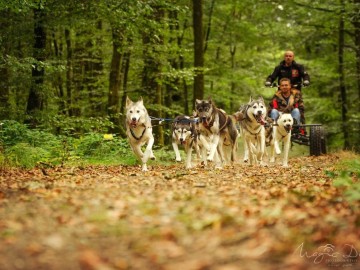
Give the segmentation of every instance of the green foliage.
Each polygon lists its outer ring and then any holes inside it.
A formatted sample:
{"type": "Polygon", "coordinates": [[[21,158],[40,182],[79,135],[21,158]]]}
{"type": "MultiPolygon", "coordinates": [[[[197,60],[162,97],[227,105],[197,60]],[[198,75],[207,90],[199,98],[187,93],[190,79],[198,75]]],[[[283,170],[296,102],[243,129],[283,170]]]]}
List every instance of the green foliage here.
{"type": "Polygon", "coordinates": [[[333,184],[334,186],[339,187],[344,189],[344,196],[347,200],[352,201],[356,201],[360,200],[360,159],[349,159],[351,160],[346,160],[342,162],[338,165],[340,170],[336,172],[328,175],[334,177],[333,184]]]}
{"type": "Polygon", "coordinates": [[[19,143],[10,147],[5,150],[5,154],[8,165],[17,167],[28,168],[26,169],[34,168],[39,162],[46,161],[51,157],[51,153],[45,149],[40,147],[34,147],[26,143],[19,143]]]}
{"type": "Polygon", "coordinates": [[[5,146],[9,146],[14,145],[17,143],[25,140],[26,135],[25,135],[28,131],[26,125],[18,123],[17,121],[11,120],[4,120],[6,121],[2,121],[0,129],[0,135],[1,143],[5,146]]]}
{"type": "MultiPolygon", "coordinates": [[[[108,0],[104,1],[21,0],[17,1],[4,1],[0,3],[1,19],[0,40],[1,54],[0,59],[1,81],[6,90],[0,93],[0,100],[6,100],[6,105],[1,104],[1,116],[14,120],[22,121],[28,116],[24,114],[30,87],[34,80],[30,71],[34,66],[45,70],[42,93],[44,100],[42,111],[36,116],[41,128],[54,134],[79,137],[89,133],[104,133],[115,125],[107,117],[108,90],[113,57],[113,44],[119,45],[116,52],[123,56],[119,60],[122,66],[126,55],[130,57],[128,77],[123,81],[125,67],[121,66],[121,76],[117,77],[119,101],[124,94],[142,95],[152,111],[168,115],[184,113],[185,101],[192,110],[193,80],[194,73],[193,54],[192,7],[189,1],[180,0],[174,1],[155,0],[151,1],[126,1],[108,0]],[[47,32],[46,59],[39,61],[34,56],[34,19],[32,11],[34,7],[41,8],[45,15],[44,28],[52,30],[47,32]],[[161,90],[161,98],[155,98],[156,87],[148,79],[150,73],[161,90]]],[[[344,140],[343,136],[337,134],[342,132],[338,66],[338,28],[340,3],[336,1],[255,1],[245,0],[241,1],[203,1],[203,16],[205,40],[205,98],[211,96],[218,105],[231,114],[251,96],[263,95],[265,99],[270,99],[274,89],[265,89],[263,85],[265,79],[282,59],[284,50],[290,49],[295,51],[296,61],[305,65],[311,77],[311,87],[304,89],[307,123],[324,123],[328,128],[328,144],[330,149],[341,147],[344,140]]],[[[348,97],[348,115],[351,147],[360,145],[355,127],[359,124],[358,103],[358,93],[356,63],[356,34],[353,29],[358,18],[358,4],[345,0],[345,46],[344,65],[348,97]]],[[[14,134],[14,138],[7,140],[12,146],[23,134],[14,134]]]]}
{"type": "Polygon", "coordinates": [[[129,146],[126,139],[115,137],[110,140],[105,140],[103,134],[95,133],[90,133],[83,137],[78,140],[78,144],[76,150],[76,154],[82,157],[90,157],[90,156],[99,158],[103,157],[116,156],[123,156],[130,152],[129,146]]]}
{"type": "Polygon", "coordinates": [[[58,115],[51,118],[47,122],[42,125],[42,128],[49,130],[58,134],[74,136],[78,136],[89,133],[96,132],[101,133],[105,133],[115,125],[109,120],[109,117],[70,117],[63,115],[58,115]]]}

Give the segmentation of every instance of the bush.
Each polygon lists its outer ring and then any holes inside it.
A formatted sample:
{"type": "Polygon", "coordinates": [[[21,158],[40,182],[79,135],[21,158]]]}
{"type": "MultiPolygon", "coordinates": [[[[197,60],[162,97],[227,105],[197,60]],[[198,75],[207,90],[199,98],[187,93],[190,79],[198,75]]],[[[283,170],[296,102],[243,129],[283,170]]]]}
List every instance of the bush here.
{"type": "Polygon", "coordinates": [[[360,162],[358,158],[350,159],[343,160],[338,166],[338,170],[334,173],[328,175],[334,177],[333,184],[334,186],[342,188],[344,191],[344,197],[349,201],[356,201],[360,200],[360,162]]]}
{"type": "Polygon", "coordinates": [[[136,163],[136,159],[132,152],[128,143],[126,139],[117,137],[114,137],[110,140],[106,140],[102,134],[92,133],[77,140],[75,154],[85,161],[93,163],[104,163],[117,164],[121,163],[126,164],[132,164],[136,163]]]}
{"type": "Polygon", "coordinates": [[[0,165],[6,165],[27,168],[33,168],[41,162],[50,165],[62,164],[72,162],[76,160],[77,163],[85,162],[94,164],[135,164],[137,161],[126,139],[117,137],[116,136],[109,139],[104,138],[103,134],[95,132],[86,134],[78,138],[71,136],[59,135],[57,136],[49,132],[37,129],[28,129],[26,125],[13,121],[4,121],[0,128],[0,165]]]}
{"type": "Polygon", "coordinates": [[[42,161],[46,161],[52,156],[49,152],[42,148],[38,147],[33,147],[26,143],[19,143],[15,145],[10,147],[5,150],[6,159],[10,166],[22,167],[27,169],[34,168],[38,162],[42,161]]]}
{"type": "Polygon", "coordinates": [[[0,135],[1,142],[4,147],[14,145],[20,142],[25,141],[25,138],[28,131],[26,125],[17,122],[12,120],[5,120],[1,122],[0,135]]]}

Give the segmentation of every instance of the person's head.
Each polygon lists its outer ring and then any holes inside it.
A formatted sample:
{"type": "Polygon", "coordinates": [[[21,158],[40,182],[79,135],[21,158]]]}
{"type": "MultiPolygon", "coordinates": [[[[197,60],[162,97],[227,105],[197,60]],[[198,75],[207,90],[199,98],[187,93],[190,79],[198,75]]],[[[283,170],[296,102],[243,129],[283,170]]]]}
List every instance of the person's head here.
{"type": "Polygon", "coordinates": [[[291,82],[289,78],[282,78],[279,83],[280,91],[281,89],[282,94],[286,94],[290,93],[291,89],[291,82]]]}
{"type": "Polygon", "coordinates": [[[294,59],[294,52],[292,51],[286,51],[284,54],[284,59],[285,63],[287,66],[291,65],[294,59]]]}

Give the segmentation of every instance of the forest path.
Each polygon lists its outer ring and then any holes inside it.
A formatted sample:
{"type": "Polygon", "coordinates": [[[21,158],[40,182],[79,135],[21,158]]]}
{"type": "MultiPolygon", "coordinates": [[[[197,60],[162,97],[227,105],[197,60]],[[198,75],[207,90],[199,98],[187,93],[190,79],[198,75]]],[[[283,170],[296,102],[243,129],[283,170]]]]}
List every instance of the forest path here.
{"type": "Polygon", "coordinates": [[[0,170],[0,269],[182,269],[186,270],[197,269],[225,270],[242,269],[333,269],[342,268],[355,269],[359,264],[360,236],[359,202],[348,202],[344,199],[342,189],[334,186],[330,177],[341,157],[337,153],[318,157],[290,158],[290,168],[283,168],[278,165],[263,167],[239,164],[220,170],[207,170],[203,168],[184,170],[184,163],[168,166],[150,166],[150,170],[144,173],[136,166],[99,166],[58,168],[43,170],[0,170]]]}

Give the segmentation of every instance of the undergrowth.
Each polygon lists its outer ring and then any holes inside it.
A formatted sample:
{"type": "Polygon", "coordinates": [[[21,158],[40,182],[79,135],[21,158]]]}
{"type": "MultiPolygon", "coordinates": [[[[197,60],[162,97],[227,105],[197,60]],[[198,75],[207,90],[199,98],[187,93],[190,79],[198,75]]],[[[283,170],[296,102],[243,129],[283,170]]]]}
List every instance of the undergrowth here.
{"type": "MultiPolygon", "coordinates": [[[[17,167],[29,169],[39,166],[74,165],[100,164],[105,165],[134,165],[139,163],[132,152],[126,139],[116,136],[106,136],[102,133],[90,132],[77,137],[61,135],[57,136],[49,132],[41,130],[27,128],[27,126],[14,121],[3,121],[0,127],[0,165],[3,167],[17,167]]],[[[156,149],[156,154],[157,162],[168,163],[174,158],[165,149],[156,149]]],[[[154,161],[149,161],[150,166],[154,161]]]]}
{"type": "Polygon", "coordinates": [[[345,198],[349,201],[356,201],[360,200],[360,163],[359,156],[353,153],[349,152],[340,153],[341,157],[339,162],[336,165],[335,171],[326,171],[326,174],[332,178],[333,178],[333,185],[342,189],[343,189],[343,193],[345,198]]]}

